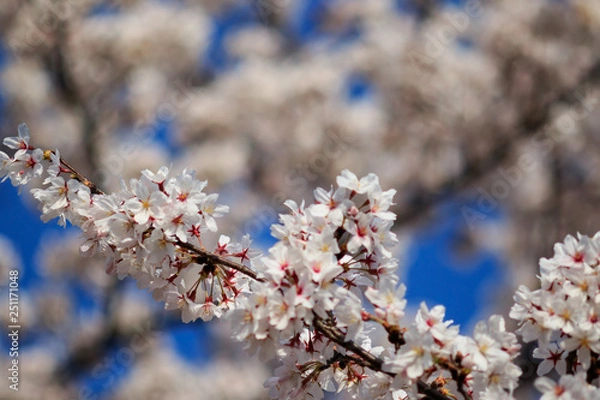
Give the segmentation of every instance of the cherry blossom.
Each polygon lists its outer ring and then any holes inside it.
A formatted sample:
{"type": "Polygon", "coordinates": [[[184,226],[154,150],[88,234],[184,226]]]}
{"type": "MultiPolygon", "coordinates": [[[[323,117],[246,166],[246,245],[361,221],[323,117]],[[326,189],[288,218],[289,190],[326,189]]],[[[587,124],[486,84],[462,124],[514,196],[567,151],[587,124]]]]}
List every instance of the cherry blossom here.
{"type": "Polygon", "coordinates": [[[596,399],[600,394],[600,389],[592,387],[586,383],[585,374],[581,373],[574,375],[563,375],[558,383],[555,382],[548,378],[544,377],[537,378],[535,382],[535,386],[542,394],[541,400],[565,400],[569,399],[588,400],[596,399]]]}
{"type": "Polygon", "coordinates": [[[556,343],[552,343],[546,347],[539,347],[534,349],[533,356],[542,360],[537,369],[537,374],[541,376],[545,375],[554,369],[561,375],[566,375],[566,359],[567,353],[564,349],[560,349],[556,343]]]}
{"type": "Polygon", "coordinates": [[[3,144],[7,147],[11,149],[18,150],[31,150],[29,145],[30,139],[30,132],[26,124],[20,124],[18,127],[18,137],[8,137],[3,140],[3,144]]]}

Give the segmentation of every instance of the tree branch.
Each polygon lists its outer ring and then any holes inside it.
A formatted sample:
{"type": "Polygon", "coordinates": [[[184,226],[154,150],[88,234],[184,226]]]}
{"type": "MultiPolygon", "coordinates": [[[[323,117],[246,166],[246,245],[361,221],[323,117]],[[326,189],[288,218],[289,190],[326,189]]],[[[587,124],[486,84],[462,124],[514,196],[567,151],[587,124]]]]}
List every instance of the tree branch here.
{"type": "MultiPolygon", "coordinates": [[[[333,342],[361,357],[364,362],[363,366],[365,366],[371,369],[385,374],[391,377],[396,377],[395,373],[388,372],[383,370],[383,361],[367,351],[353,341],[349,340],[345,340],[345,335],[336,327],[329,325],[318,315],[314,314],[314,327],[326,337],[333,342]]],[[[449,400],[451,399],[421,380],[417,380],[417,386],[419,393],[426,395],[426,399],[439,400],[449,400]]]]}
{"type": "Polygon", "coordinates": [[[577,84],[564,90],[542,104],[533,112],[524,113],[521,117],[516,135],[505,135],[490,152],[483,157],[473,157],[467,160],[461,175],[445,182],[433,191],[424,191],[417,194],[410,199],[406,208],[396,207],[394,211],[397,215],[396,224],[406,224],[414,222],[429,214],[436,205],[445,200],[452,194],[467,188],[498,167],[507,160],[515,143],[520,139],[530,137],[539,132],[550,123],[551,110],[556,105],[562,103],[572,106],[581,101],[581,92],[590,86],[597,86],[600,82],[600,59],[598,59],[586,73],[578,80],[577,84]]]}
{"type": "MultiPolygon", "coordinates": [[[[314,317],[313,321],[315,329],[322,333],[328,339],[360,357],[362,361],[362,365],[371,369],[393,377],[397,374],[383,371],[383,360],[375,356],[351,340],[345,340],[345,335],[336,327],[326,323],[322,318],[313,313],[314,317]]],[[[178,241],[177,245],[200,257],[199,262],[211,263],[236,270],[256,281],[265,282],[265,278],[260,278],[256,272],[238,262],[233,261],[196,247],[188,243],[178,241]]],[[[424,382],[420,380],[417,383],[419,392],[426,395],[433,400],[448,400],[450,399],[424,382]]]]}
{"type": "Polygon", "coordinates": [[[266,280],[258,276],[257,272],[241,264],[210,252],[196,247],[189,243],[185,243],[180,240],[177,240],[176,245],[187,250],[192,253],[198,256],[198,262],[203,263],[210,263],[230,268],[242,273],[243,274],[258,282],[265,282],[266,280]]]}
{"type": "Polygon", "coordinates": [[[57,38],[56,42],[51,52],[46,59],[48,70],[53,72],[57,90],[60,97],[67,104],[75,108],[81,113],[82,123],[82,138],[86,156],[91,171],[91,175],[94,180],[99,168],[99,162],[96,147],[95,137],[98,127],[98,123],[97,119],[84,98],[78,86],[73,72],[69,66],[66,54],[65,44],[67,41],[67,22],[63,22],[56,30],[57,38]]]}

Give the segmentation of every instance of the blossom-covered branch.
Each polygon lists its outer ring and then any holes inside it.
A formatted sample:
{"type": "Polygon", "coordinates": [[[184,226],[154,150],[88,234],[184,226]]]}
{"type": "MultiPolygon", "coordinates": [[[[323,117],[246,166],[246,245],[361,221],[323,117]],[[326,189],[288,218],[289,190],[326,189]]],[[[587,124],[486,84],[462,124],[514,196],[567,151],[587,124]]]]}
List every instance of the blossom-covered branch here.
{"type": "MultiPolygon", "coordinates": [[[[234,337],[265,358],[278,357],[281,365],[266,383],[274,398],[323,397],[323,391],[345,391],[355,398],[426,398],[510,399],[521,372],[513,362],[520,348],[514,334],[506,331],[503,317],[494,316],[476,326],[473,338],[460,335],[457,327],[444,320],[444,306],[429,308],[423,303],[412,322],[405,318],[405,286],[398,282],[392,248],[397,240],[391,229],[396,215],[389,211],[395,190],[382,190],[375,174],[359,178],[345,169],[337,179],[337,188],[314,190],[315,202],[309,205],[288,200],[289,214],[281,215],[279,223],[272,226],[272,234],[278,241],[265,256],[251,249],[249,236],[238,243],[221,234],[213,250],[207,251],[202,237],[208,232],[218,232],[216,219],[224,215],[229,208],[217,203],[217,195],[203,192],[207,182],[196,180],[193,172],[186,170],[174,177],[166,166],[155,173],[144,169],[141,178],[122,183],[121,191],[105,194],[59,157],[59,153],[31,147],[28,129],[21,124],[18,137],[5,139],[3,143],[16,152],[11,156],[0,151],[0,175],[19,187],[43,176],[43,183],[30,191],[40,203],[43,220],[58,218],[60,224],[70,223],[82,229],[85,240],[80,249],[85,253],[103,252],[108,260],[107,271],[120,277],[130,276],[164,302],[167,309],[181,309],[183,322],[229,315],[234,327],[234,337]],[[371,335],[378,329],[388,333],[387,341],[375,346],[371,335]]],[[[588,382],[596,379],[589,372],[597,357],[593,343],[598,333],[583,332],[580,339],[574,327],[557,346],[572,353],[567,373],[588,369],[588,382]]],[[[569,254],[571,263],[587,262],[587,252],[570,243],[560,254],[569,254]]],[[[560,271],[571,271],[572,266],[560,261],[560,271]]],[[[538,386],[544,391],[548,381],[540,380],[538,386]]]]}

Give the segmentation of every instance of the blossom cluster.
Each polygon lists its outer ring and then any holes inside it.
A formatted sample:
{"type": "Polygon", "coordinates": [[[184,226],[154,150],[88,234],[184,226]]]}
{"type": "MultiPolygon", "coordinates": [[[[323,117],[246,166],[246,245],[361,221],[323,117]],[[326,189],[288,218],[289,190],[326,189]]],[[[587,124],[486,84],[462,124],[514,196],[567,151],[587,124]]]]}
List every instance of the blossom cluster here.
{"type": "MultiPolygon", "coordinates": [[[[58,218],[61,226],[68,222],[82,229],[85,241],[81,246],[81,251],[92,254],[102,250],[108,261],[107,271],[121,277],[130,276],[137,281],[138,286],[152,290],[155,298],[166,301],[167,309],[182,309],[183,320],[187,322],[200,318],[207,320],[220,315],[234,304],[234,298],[244,291],[246,283],[245,277],[236,271],[216,268],[214,263],[202,258],[202,249],[192,246],[194,240],[202,247],[201,232],[217,230],[216,219],[228,212],[228,207],[217,203],[218,194],[208,194],[203,191],[207,183],[196,179],[193,172],[185,170],[172,178],[166,166],[154,173],[145,169],[140,179],[132,179],[128,185],[124,182],[120,191],[105,195],[90,182],[80,177],[62,162],[58,151],[44,151],[29,144],[30,135],[26,125],[20,125],[18,137],[5,139],[4,144],[17,152],[11,157],[0,151],[0,175],[3,180],[9,178],[14,185],[25,185],[34,178],[44,177],[43,188],[32,188],[31,193],[40,203],[43,221],[58,218]],[[70,179],[65,179],[60,173],[72,174],[70,179]]],[[[241,244],[229,244],[229,238],[221,236],[216,253],[243,261],[249,259],[249,240],[243,239],[241,244]]]]}
{"type": "MultiPolygon", "coordinates": [[[[395,190],[382,190],[377,175],[369,174],[360,178],[345,169],[337,178],[335,188],[314,190],[314,204],[286,202],[289,212],[270,228],[277,242],[264,256],[252,249],[248,235],[238,243],[221,234],[212,252],[205,249],[202,238],[204,232],[218,232],[216,220],[228,211],[228,207],[217,203],[218,195],[203,192],[208,182],[197,180],[193,172],[186,170],[174,176],[166,166],[155,172],[144,170],[140,178],[121,183],[121,190],[107,195],[63,160],[58,152],[32,147],[28,128],[21,124],[18,137],[6,138],[3,143],[15,152],[12,156],[0,151],[0,178],[20,187],[35,181],[31,194],[39,202],[44,221],[56,218],[64,226],[67,222],[82,229],[85,240],[80,249],[86,253],[102,252],[108,260],[107,271],[120,277],[131,276],[139,286],[151,290],[156,300],[163,300],[167,309],[181,309],[183,322],[231,315],[236,340],[243,341],[248,349],[268,358],[276,356],[282,363],[266,383],[273,398],[324,398],[324,391],[346,391],[352,398],[415,399],[428,394],[434,398],[511,399],[522,371],[514,364],[520,348],[515,334],[506,331],[504,319],[496,315],[477,324],[472,337],[459,334],[459,327],[446,320],[444,306],[429,308],[423,302],[413,319],[406,318],[405,288],[396,274],[398,263],[391,250],[398,240],[391,230],[396,216],[390,211],[395,190]],[[376,343],[374,338],[385,331],[387,339],[376,343]]],[[[544,398],[596,398],[600,392],[593,384],[599,380],[600,328],[598,324],[600,235],[571,237],[556,245],[553,259],[541,259],[541,288],[532,292],[523,286],[518,289],[510,316],[521,322],[518,332],[527,341],[539,341],[533,356],[543,359],[537,371],[540,376],[554,369],[563,377],[556,383],[545,377],[535,381],[544,398]]]]}
{"type": "MultiPolygon", "coordinates": [[[[261,280],[251,284],[253,295],[242,302],[234,316],[235,338],[260,347],[261,351],[268,353],[276,351],[286,362],[277,370],[277,378],[271,381],[273,395],[277,397],[296,397],[303,393],[322,398],[321,388],[328,390],[363,387],[359,383],[367,377],[361,367],[344,359],[344,349],[331,347],[325,337],[311,328],[316,320],[325,321],[343,333],[343,339],[355,341],[365,348],[370,348],[370,340],[365,331],[363,322],[361,291],[368,287],[374,289],[387,284],[395,284],[397,263],[390,250],[398,239],[390,230],[394,216],[389,210],[395,190],[382,191],[376,175],[370,174],[360,179],[346,169],[337,179],[338,188],[327,191],[321,188],[315,189],[315,203],[308,206],[290,201],[285,202],[291,213],[280,216],[280,223],[272,226],[272,235],[279,240],[270,250],[268,255],[257,260],[254,264],[261,280]]],[[[400,303],[395,315],[402,314],[404,302],[400,303]]]]}
{"type": "Polygon", "coordinates": [[[254,265],[262,280],[251,284],[252,296],[243,300],[235,313],[236,338],[267,354],[274,352],[284,361],[268,384],[274,398],[323,397],[322,391],[346,390],[359,398],[385,398],[391,396],[418,398],[420,380],[439,389],[440,393],[453,393],[447,383],[455,379],[460,391],[477,398],[485,394],[509,396],[505,389],[513,390],[521,371],[513,362],[519,350],[515,334],[506,332],[503,319],[497,315],[478,325],[473,339],[460,335],[458,326],[451,326],[452,321],[444,321],[445,308],[439,305],[430,310],[423,303],[413,322],[403,320],[406,304],[404,284],[398,285],[397,260],[392,257],[391,248],[396,242],[396,235],[390,231],[395,215],[389,210],[395,190],[382,191],[376,175],[370,174],[360,179],[345,169],[337,179],[338,188],[327,191],[321,188],[315,190],[315,203],[308,206],[288,201],[289,214],[281,216],[280,223],[272,226],[272,233],[280,241],[271,248],[268,256],[257,259],[254,265]],[[343,336],[344,341],[352,340],[385,360],[380,371],[369,370],[349,356],[347,349],[329,346],[328,338],[314,328],[315,319],[326,321],[343,336]],[[377,323],[389,333],[388,342],[382,346],[374,346],[370,335],[377,323]],[[372,304],[375,314],[370,314],[363,305],[363,299],[372,304]]]}
{"type": "MultiPolygon", "coordinates": [[[[568,235],[563,243],[555,244],[553,257],[540,259],[540,289],[532,291],[525,286],[520,286],[514,297],[515,302],[509,315],[518,321],[520,326],[517,332],[527,342],[538,341],[533,356],[542,360],[537,369],[538,375],[545,375],[554,370],[562,377],[560,383],[553,385],[555,393],[569,395],[573,398],[599,398],[600,389],[585,383],[598,383],[600,344],[600,233],[591,238],[580,234],[576,237],[568,235]],[[578,374],[577,377],[568,377],[564,374],[578,374]],[[581,387],[581,383],[585,384],[586,389],[581,387]],[[590,392],[584,396],[583,391],[590,392]]],[[[537,387],[543,391],[548,391],[549,378],[538,378],[537,387]]],[[[544,398],[556,398],[546,394],[544,398]]]]}

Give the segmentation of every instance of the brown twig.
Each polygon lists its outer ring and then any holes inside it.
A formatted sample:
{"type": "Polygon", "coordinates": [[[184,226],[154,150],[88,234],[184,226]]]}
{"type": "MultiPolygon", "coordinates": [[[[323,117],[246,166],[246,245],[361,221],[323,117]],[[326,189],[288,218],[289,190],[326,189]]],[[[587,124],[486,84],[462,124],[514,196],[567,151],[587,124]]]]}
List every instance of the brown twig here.
{"type": "Polygon", "coordinates": [[[61,163],[64,167],[68,169],[70,174],[72,174],[74,178],[89,188],[93,194],[105,195],[105,193],[100,189],[91,181],[79,172],[61,157],[61,163]]]}
{"type": "Polygon", "coordinates": [[[176,245],[194,254],[198,257],[198,262],[203,263],[210,263],[230,268],[236,270],[256,281],[261,282],[265,282],[266,280],[258,276],[257,272],[241,264],[210,252],[199,248],[189,243],[182,242],[181,240],[176,241],[176,245]]]}
{"type": "Polygon", "coordinates": [[[365,366],[376,371],[382,372],[392,377],[396,375],[382,370],[383,362],[382,360],[374,356],[352,341],[346,341],[343,333],[336,328],[326,323],[321,317],[314,315],[314,325],[316,329],[323,333],[325,337],[346,349],[347,350],[351,351],[361,357],[364,361],[364,366],[365,366]]]}
{"type": "MultiPolygon", "coordinates": [[[[313,320],[315,328],[327,338],[347,350],[351,351],[362,359],[364,363],[362,365],[371,369],[385,374],[392,377],[397,375],[383,370],[383,361],[379,358],[370,353],[351,340],[345,340],[345,335],[336,327],[332,326],[320,317],[315,314],[313,320]]],[[[423,381],[418,379],[417,383],[418,391],[422,394],[426,395],[428,399],[437,400],[449,400],[449,398],[423,381]]]]}

